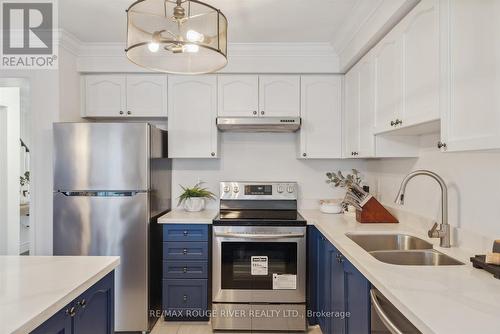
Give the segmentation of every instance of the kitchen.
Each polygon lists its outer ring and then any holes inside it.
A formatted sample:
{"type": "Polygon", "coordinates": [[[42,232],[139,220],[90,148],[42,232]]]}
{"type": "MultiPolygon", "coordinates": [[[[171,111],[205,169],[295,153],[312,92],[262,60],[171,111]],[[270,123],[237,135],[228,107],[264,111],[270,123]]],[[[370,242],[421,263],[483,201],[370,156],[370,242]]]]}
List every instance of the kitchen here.
{"type": "MultiPolygon", "coordinates": [[[[403,332],[440,333],[497,333],[500,284],[489,272],[472,267],[471,256],[489,254],[500,234],[496,201],[500,184],[496,167],[500,164],[497,89],[498,1],[446,0],[315,1],[310,2],[208,0],[208,19],[179,19],[187,26],[189,46],[176,51],[168,33],[145,37],[139,30],[159,32],[183,11],[197,10],[198,1],[175,10],[176,1],[57,1],[58,69],[0,69],[0,87],[21,86],[21,108],[28,110],[30,169],[29,256],[20,257],[19,210],[10,186],[0,195],[2,218],[0,245],[3,278],[0,299],[0,333],[30,333],[56,315],[71,319],[68,332],[150,331],[154,333],[303,331],[329,333],[403,332]],[[345,214],[321,213],[320,199],[329,199],[322,210],[336,210],[355,185],[328,183],[326,173],[351,175],[356,169],[363,189],[353,195],[382,203],[378,211],[397,220],[398,224],[360,223],[354,206],[367,203],[354,200],[345,214]],[[82,294],[97,284],[107,285],[98,296],[107,317],[95,317],[82,294]],[[416,170],[430,170],[409,180],[402,205],[394,203],[404,177],[416,170]],[[184,189],[198,185],[207,198],[203,212],[186,212],[202,205],[184,189]],[[61,282],[53,296],[30,298],[46,289],[48,281],[61,282]],[[38,273],[36,260],[52,265],[56,269],[38,273]],[[75,328],[79,318],[87,320],[90,327],[75,328]],[[375,247],[373,234],[388,236],[375,247]],[[410,330],[392,322],[401,316],[410,330]],[[158,14],[158,4],[168,6],[168,13],[158,14]],[[149,228],[135,226],[136,221],[147,221],[149,228]],[[168,16],[167,23],[148,18],[168,16]],[[449,235],[451,247],[443,247],[449,235]]],[[[2,136],[2,161],[12,162],[9,148],[20,149],[2,136]]],[[[0,185],[12,179],[9,175],[19,169],[1,166],[0,185]]]]}

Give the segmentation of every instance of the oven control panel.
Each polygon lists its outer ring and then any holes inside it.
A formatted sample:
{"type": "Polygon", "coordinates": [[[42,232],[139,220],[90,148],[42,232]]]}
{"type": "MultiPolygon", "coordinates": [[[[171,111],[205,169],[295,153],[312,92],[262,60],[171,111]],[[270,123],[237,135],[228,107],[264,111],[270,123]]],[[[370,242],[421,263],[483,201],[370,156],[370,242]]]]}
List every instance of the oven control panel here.
{"type": "Polygon", "coordinates": [[[246,200],[297,200],[298,186],[296,182],[220,182],[220,199],[246,200]]]}

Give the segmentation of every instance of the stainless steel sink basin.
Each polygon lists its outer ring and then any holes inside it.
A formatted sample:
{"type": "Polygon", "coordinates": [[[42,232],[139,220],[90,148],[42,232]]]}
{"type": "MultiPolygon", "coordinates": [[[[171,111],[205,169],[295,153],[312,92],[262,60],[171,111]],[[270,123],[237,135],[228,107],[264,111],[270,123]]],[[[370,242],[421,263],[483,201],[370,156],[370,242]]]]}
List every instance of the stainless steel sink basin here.
{"type": "Polygon", "coordinates": [[[428,266],[458,265],[463,265],[463,263],[438,251],[431,249],[426,250],[400,251],[373,251],[369,253],[380,261],[386,263],[397,265],[405,265],[428,266]]]}
{"type": "Polygon", "coordinates": [[[433,245],[430,243],[419,238],[404,234],[357,234],[349,233],[345,235],[368,252],[386,250],[409,250],[432,249],[433,245]]]}

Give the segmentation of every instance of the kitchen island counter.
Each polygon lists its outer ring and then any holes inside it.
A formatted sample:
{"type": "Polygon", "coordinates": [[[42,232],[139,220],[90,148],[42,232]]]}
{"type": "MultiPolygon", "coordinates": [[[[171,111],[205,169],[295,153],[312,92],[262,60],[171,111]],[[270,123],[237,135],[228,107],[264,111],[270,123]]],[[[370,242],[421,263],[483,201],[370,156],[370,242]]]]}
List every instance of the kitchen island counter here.
{"type": "Polygon", "coordinates": [[[116,268],[120,261],[119,257],[49,256],[0,256],[0,333],[28,333],[35,329],[116,268]]]}

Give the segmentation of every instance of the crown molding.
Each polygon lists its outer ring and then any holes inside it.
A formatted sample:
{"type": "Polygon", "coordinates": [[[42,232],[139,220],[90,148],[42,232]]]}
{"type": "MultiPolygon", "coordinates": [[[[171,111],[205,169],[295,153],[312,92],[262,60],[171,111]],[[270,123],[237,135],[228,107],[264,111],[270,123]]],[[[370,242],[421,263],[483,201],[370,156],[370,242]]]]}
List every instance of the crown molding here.
{"type": "MultiPolygon", "coordinates": [[[[229,65],[220,72],[234,73],[238,72],[245,73],[256,72],[277,73],[295,73],[299,72],[324,73],[338,73],[338,57],[331,43],[229,43],[228,48],[228,55],[229,65]]],[[[129,62],[125,56],[125,43],[89,43],[83,42],[67,31],[60,29],[59,40],[59,45],[74,55],[77,59],[79,72],[147,72],[147,71],[129,62]]]]}

